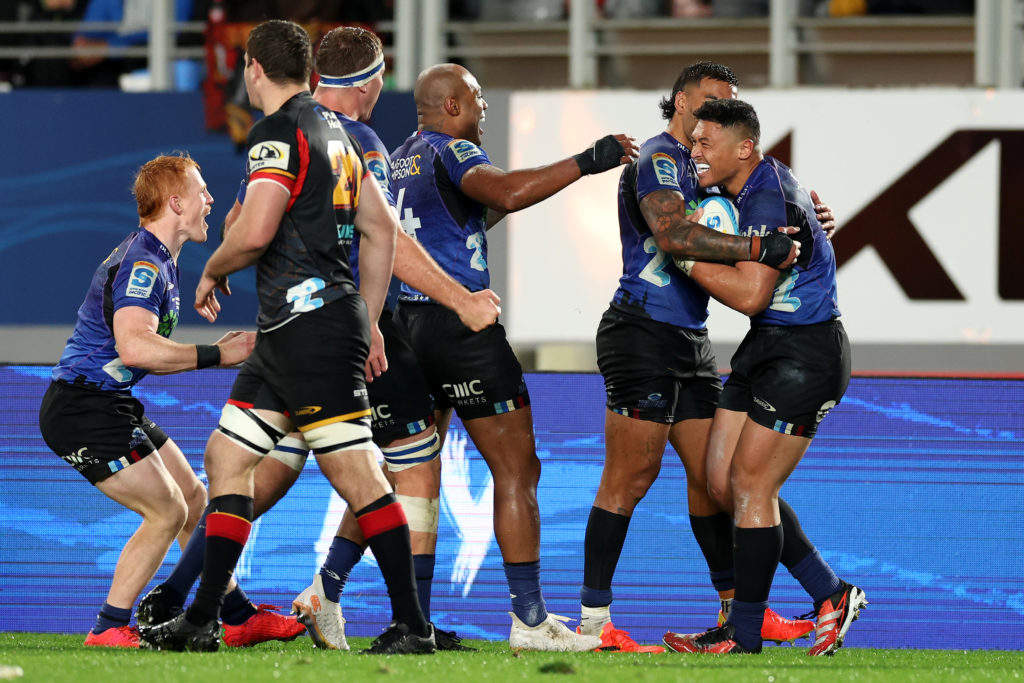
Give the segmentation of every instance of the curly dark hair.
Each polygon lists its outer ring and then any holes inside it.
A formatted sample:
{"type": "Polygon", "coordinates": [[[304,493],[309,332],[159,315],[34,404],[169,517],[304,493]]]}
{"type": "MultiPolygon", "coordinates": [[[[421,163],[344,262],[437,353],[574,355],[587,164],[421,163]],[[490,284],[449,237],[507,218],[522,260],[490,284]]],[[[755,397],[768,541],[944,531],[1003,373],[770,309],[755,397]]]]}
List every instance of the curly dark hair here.
{"type": "Polygon", "coordinates": [[[698,84],[704,79],[708,78],[726,83],[732,86],[739,86],[739,80],[729,67],[711,61],[700,61],[687,66],[679,75],[669,96],[662,98],[659,104],[662,114],[662,118],[670,121],[675,112],[675,100],[676,94],[684,90],[687,85],[698,84]]]}

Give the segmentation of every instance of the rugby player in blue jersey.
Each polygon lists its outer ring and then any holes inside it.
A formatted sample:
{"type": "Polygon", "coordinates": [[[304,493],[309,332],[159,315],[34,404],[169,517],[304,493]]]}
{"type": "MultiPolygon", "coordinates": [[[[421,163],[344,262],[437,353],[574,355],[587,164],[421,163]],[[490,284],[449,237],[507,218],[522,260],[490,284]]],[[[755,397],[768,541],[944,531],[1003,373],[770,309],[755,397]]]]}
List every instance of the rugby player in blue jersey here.
{"type": "Polygon", "coordinates": [[[258,25],[248,36],[244,78],[250,101],[267,115],[249,131],[246,199],[237,218],[206,265],[196,293],[195,308],[212,321],[221,307],[213,290],[229,293],[227,275],[256,263],[260,331],[253,354],[240,371],[218,426],[206,447],[206,467],[210,478],[211,500],[207,510],[206,545],[202,575],[195,600],[183,614],[159,625],[139,629],[143,645],[158,649],[214,651],[223,596],[248,537],[254,513],[254,473],[257,466],[290,431],[300,431],[326,477],[355,512],[358,525],[377,560],[391,599],[392,623],[365,651],[376,654],[434,653],[433,628],[424,618],[417,599],[407,519],[374,457],[365,374],[368,360],[376,373],[385,370],[382,348],[375,355],[370,343],[390,282],[398,223],[356,143],[334,113],[315,100],[308,88],[313,56],[307,33],[295,23],[275,20],[258,25]],[[359,289],[354,285],[348,247],[356,230],[361,234],[359,289]]]}
{"type": "Polygon", "coordinates": [[[761,153],[759,121],[753,107],[743,101],[723,99],[709,102],[697,109],[692,154],[700,187],[719,187],[738,207],[740,234],[753,235],[779,223],[800,228],[794,238],[802,244],[800,258],[782,273],[758,263],[694,263],[690,276],[716,299],[751,317],[751,328],[731,360],[732,369],[713,419],[707,454],[709,490],[721,507],[734,513],[735,598],[727,622],[689,641],[679,641],[681,651],[724,653],[761,652],[761,630],[772,580],[781,557],[800,546],[803,559],[789,570],[814,599],[817,616],[815,639],[808,655],[831,655],[841,646],[848,629],[866,603],[864,591],[839,579],[802,533],[784,525],[778,491],[804,455],[822,420],[840,401],[848,385],[851,370],[850,345],[839,317],[834,252],[815,216],[814,201],[785,165],[761,153]]]}
{"type": "Polygon", "coordinates": [[[131,388],[149,372],[167,374],[220,365],[231,366],[244,361],[253,349],[255,336],[252,332],[231,332],[212,345],[179,344],[168,339],[179,319],[180,292],[177,259],[185,242],[204,243],[207,238],[206,218],[213,201],[196,163],[188,156],[159,156],[141,167],[133,184],[141,228],[127,236],[96,269],[71,336],[55,369],[40,409],[40,430],[47,445],[105,495],[143,517],[140,525],[121,551],[107,598],[85,643],[90,646],[139,647],[137,630],[128,625],[134,600],[154,575],[175,537],[184,548],[204,507],[207,493],[177,445],[144,414],[144,405],[131,395],[131,388]]]}
{"type": "MultiPolygon", "coordinates": [[[[394,279],[379,322],[388,369],[382,373],[367,369],[368,392],[373,411],[372,428],[374,441],[381,447],[397,496],[408,518],[421,609],[428,620],[437,530],[440,478],[439,445],[434,422],[432,400],[414,360],[405,332],[392,318],[398,282],[394,279]]],[[[360,145],[369,168],[389,204],[394,208],[389,155],[376,133],[365,122],[369,119],[383,85],[383,50],[378,36],[358,27],[339,27],[324,35],[315,60],[320,79],[313,98],[336,113],[344,128],[360,145]]],[[[347,510],[324,564],[312,585],[293,601],[293,610],[300,616],[317,648],[349,650],[339,599],[349,573],[362,556],[366,544],[352,511],[347,510]]],[[[414,240],[401,231],[397,239],[394,273],[453,309],[469,329],[480,330],[494,322],[500,312],[498,296],[490,290],[471,292],[447,275],[414,240]]],[[[309,450],[299,431],[285,436],[255,470],[254,517],[269,509],[290,489],[306,462],[309,450]]],[[[171,617],[180,609],[201,569],[205,537],[196,536],[167,580],[148,594],[140,605],[140,612],[158,612],[157,622],[171,617]]],[[[438,650],[465,649],[455,634],[434,628],[438,650]]],[[[248,184],[243,180],[234,204],[224,223],[228,230],[242,209],[248,184]]],[[[353,237],[350,261],[358,284],[358,233],[353,237]]]]}
{"type": "MultiPolygon", "coordinates": [[[[706,259],[757,259],[770,263],[794,256],[795,245],[772,234],[755,249],[752,239],[718,234],[686,219],[706,193],[698,185],[689,152],[696,120],[692,112],[708,100],[735,98],[738,80],[727,66],[699,61],[682,70],[670,95],[659,104],[668,130],[643,143],[638,161],[624,170],[619,189],[619,219],[624,271],[618,288],[597,332],[598,363],[607,387],[605,468],[587,524],[583,586],[581,590],[581,632],[601,635],[607,650],[658,652],[662,647],[639,645],[611,623],[612,582],[634,509],[658,476],[666,444],[671,442],[686,469],[688,506],[692,531],[704,554],[721,601],[720,621],[728,614],[733,595],[732,520],[708,494],[705,461],[706,443],[721,385],[706,329],[708,295],[673,265],[670,258],[702,253],[706,259]]],[[[811,621],[786,619],[768,609],[763,627],[764,638],[782,642],[807,635],[814,628],[811,621]]],[[[835,228],[830,208],[819,204],[819,215],[830,229],[835,228]]]]}
{"type": "MultiPolygon", "coordinates": [[[[600,638],[575,634],[547,610],[541,593],[539,556],[540,517],[535,494],[541,468],[536,453],[529,398],[521,368],[499,323],[475,332],[423,291],[403,284],[398,316],[410,333],[414,352],[435,398],[439,432],[444,435],[454,407],[489,468],[494,480],[494,528],[510,589],[513,611],[509,643],[513,648],[580,651],[599,647],[600,638]]],[[[508,212],[526,208],[552,195],[586,175],[606,171],[631,160],[635,153],[634,141],[623,135],[605,137],[578,155],[542,167],[506,172],[492,164],[481,146],[481,126],[487,106],[476,78],[461,66],[446,64],[429,68],[419,75],[414,89],[419,130],[392,153],[393,181],[404,225],[446,271],[473,292],[489,287],[486,230],[508,212]]]]}

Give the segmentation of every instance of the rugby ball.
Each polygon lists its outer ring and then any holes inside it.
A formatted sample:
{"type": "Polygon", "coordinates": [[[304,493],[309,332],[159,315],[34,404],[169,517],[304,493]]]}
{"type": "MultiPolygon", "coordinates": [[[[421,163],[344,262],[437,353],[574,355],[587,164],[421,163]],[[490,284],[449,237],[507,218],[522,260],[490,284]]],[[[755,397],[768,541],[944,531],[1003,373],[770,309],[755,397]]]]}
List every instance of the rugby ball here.
{"type": "MultiPolygon", "coordinates": [[[[721,196],[714,196],[704,199],[699,205],[703,210],[702,216],[698,219],[698,223],[722,233],[734,235],[738,235],[738,213],[731,201],[721,196]]],[[[689,275],[695,262],[692,260],[674,258],[675,266],[689,275]]]]}

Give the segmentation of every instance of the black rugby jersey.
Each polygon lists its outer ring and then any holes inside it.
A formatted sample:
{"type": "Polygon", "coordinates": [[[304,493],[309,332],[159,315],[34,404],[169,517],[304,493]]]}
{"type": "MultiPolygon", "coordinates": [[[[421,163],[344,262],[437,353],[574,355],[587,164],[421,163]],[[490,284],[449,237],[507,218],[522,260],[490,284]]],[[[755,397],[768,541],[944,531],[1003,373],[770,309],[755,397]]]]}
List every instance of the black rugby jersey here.
{"type": "Polygon", "coordinates": [[[293,96],[277,111],[256,123],[248,134],[247,186],[251,188],[259,183],[272,182],[289,191],[290,198],[276,235],[257,263],[257,288],[260,308],[257,324],[264,332],[279,327],[295,317],[357,292],[349,262],[349,251],[355,230],[354,224],[362,183],[369,174],[359,146],[346,132],[333,112],[319,104],[308,91],[293,96]]]}

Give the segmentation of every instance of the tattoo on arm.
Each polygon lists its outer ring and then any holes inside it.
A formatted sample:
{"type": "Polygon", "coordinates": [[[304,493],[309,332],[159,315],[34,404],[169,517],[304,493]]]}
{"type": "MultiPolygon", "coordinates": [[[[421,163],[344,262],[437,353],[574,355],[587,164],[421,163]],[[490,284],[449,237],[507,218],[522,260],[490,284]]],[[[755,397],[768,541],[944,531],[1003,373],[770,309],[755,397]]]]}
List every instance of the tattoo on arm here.
{"type": "Polygon", "coordinates": [[[750,238],[723,234],[686,219],[686,203],[682,194],[673,190],[658,190],[644,197],[640,204],[641,211],[660,248],[671,256],[706,261],[729,262],[748,260],[750,256],[750,238]]]}

